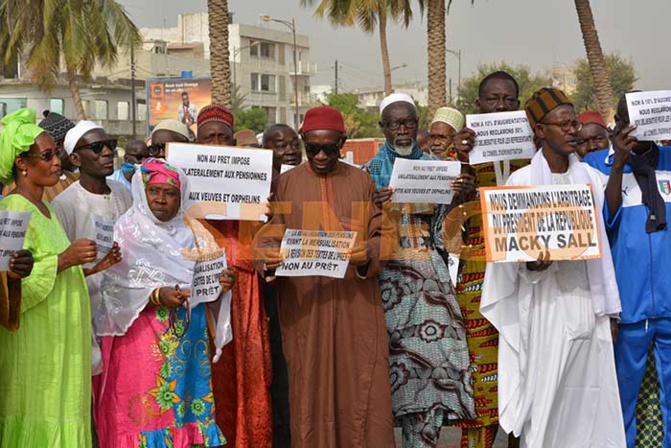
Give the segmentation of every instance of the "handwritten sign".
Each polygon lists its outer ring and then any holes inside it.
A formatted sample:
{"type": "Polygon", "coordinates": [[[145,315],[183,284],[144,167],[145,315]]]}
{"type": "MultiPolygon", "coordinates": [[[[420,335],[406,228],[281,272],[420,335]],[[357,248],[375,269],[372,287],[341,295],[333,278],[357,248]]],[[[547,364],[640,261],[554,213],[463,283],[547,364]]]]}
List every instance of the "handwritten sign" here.
{"type": "Polygon", "coordinates": [[[7,210],[0,212],[0,271],[9,271],[9,263],[13,253],[23,248],[25,237],[31,214],[30,212],[21,213],[7,210]]]}
{"type": "Polygon", "coordinates": [[[392,202],[409,203],[424,203],[447,204],[452,202],[454,194],[450,184],[459,174],[461,170],[461,162],[424,160],[415,160],[396,158],[392,172],[389,186],[395,190],[392,198],[392,202]]]}
{"type": "Polygon", "coordinates": [[[201,303],[210,302],[216,300],[221,293],[222,289],[219,280],[222,272],[227,266],[225,254],[223,250],[218,250],[206,256],[201,256],[195,264],[193,281],[191,287],[191,294],[190,299],[192,308],[201,303]]]}
{"type": "Polygon", "coordinates": [[[652,141],[666,139],[671,139],[671,90],[663,90],[661,91],[655,91],[628,93],[626,95],[627,106],[631,125],[637,126],[632,135],[643,141],[652,141]]]}
{"type": "Polygon", "coordinates": [[[524,111],[514,111],[485,114],[466,115],[466,126],[476,132],[475,143],[469,155],[469,160],[471,165],[497,161],[516,159],[531,159],[537,150],[533,142],[533,132],[524,111]]]}
{"type": "Polygon", "coordinates": [[[601,258],[601,250],[594,199],[590,185],[551,185],[534,187],[489,187],[480,189],[482,211],[483,209],[486,257],[488,262],[512,262],[535,261],[539,255],[549,250],[551,260],[571,260],[601,258]]]}
{"type": "Polygon", "coordinates": [[[167,160],[184,170],[190,181],[191,189],[188,200],[200,205],[199,213],[210,219],[266,221],[265,204],[270,192],[272,173],[272,151],[260,151],[252,149],[179,143],[169,143],[166,149],[167,160]]]}
{"type": "Polygon", "coordinates": [[[100,261],[105,255],[111,251],[114,241],[113,235],[114,231],[114,220],[111,218],[98,215],[92,215],[93,228],[95,233],[94,238],[97,248],[97,256],[96,261],[100,261]]]}
{"type": "Polygon", "coordinates": [[[321,276],[339,278],[344,278],[349,262],[349,252],[354,244],[357,232],[346,231],[334,232],[299,230],[286,229],[281,245],[281,252],[285,255],[285,259],[281,266],[276,269],[275,275],[287,277],[314,276],[321,276]]]}

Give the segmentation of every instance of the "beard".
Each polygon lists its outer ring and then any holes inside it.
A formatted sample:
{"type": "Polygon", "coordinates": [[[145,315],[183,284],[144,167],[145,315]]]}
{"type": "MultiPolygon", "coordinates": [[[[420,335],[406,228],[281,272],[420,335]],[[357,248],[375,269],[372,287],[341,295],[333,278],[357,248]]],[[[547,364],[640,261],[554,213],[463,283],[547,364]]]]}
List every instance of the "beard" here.
{"type": "Polygon", "coordinates": [[[412,153],[414,146],[414,141],[409,144],[404,145],[394,144],[393,147],[396,153],[400,156],[408,156],[412,153]]]}

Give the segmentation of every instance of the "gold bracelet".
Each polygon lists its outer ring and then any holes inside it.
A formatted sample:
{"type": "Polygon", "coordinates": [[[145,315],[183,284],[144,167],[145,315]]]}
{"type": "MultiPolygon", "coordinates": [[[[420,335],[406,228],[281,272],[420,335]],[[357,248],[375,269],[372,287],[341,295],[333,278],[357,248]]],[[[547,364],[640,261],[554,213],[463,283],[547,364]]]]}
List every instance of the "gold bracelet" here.
{"type": "Polygon", "coordinates": [[[160,299],[160,288],[156,288],[151,294],[150,297],[150,301],[153,305],[158,306],[156,307],[161,306],[160,299]]]}

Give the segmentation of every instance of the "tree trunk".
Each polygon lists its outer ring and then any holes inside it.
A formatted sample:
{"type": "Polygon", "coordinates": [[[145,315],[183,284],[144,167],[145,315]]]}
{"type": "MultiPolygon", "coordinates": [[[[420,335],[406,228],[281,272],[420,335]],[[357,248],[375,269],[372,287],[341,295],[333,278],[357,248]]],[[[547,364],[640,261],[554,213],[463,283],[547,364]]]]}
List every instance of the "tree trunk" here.
{"type": "Polygon", "coordinates": [[[429,0],[427,7],[427,31],[428,53],[428,84],[429,116],[432,117],[438,108],[446,106],[447,102],[446,95],[446,19],[445,0],[429,0]]]}
{"type": "Polygon", "coordinates": [[[231,76],[229,59],[228,40],[228,7],[227,0],[208,0],[208,20],[210,44],[210,58],[212,85],[212,95],[211,99],[213,103],[217,103],[229,107],[231,106],[231,86],[230,82],[231,76]]]}
{"type": "Polygon", "coordinates": [[[588,61],[596,92],[597,102],[601,113],[607,123],[612,122],[614,115],[614,97],[610,83],[608,68],[602,51],[589,0],[575,0],[575,3],[588,61]]]}
{"type": "Polygon", "coordinates": [[[70,65],[66,69],[67,73],[69,86],[77,115],[77,120],[87,120],[85,113],[79,89],[75,70],[70,65]]]}
{"type": "Polygon", "coordinates": [[[378,17],[381,53],[384,78],[384,93],[386,97],[392,93],[392,83],[390,62],[387,39],[387,16],[386,5],[383,1],[378,17]]]}

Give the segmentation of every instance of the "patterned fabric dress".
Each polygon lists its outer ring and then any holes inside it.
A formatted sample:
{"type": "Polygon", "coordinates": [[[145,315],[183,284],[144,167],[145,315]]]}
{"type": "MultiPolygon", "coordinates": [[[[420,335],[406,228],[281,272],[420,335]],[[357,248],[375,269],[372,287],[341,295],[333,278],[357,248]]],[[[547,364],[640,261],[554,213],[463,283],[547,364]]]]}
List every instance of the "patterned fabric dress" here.
{"type": "MultiPolygon", "coordinates": [[[[498,373],[497,369],[498,351],[498,332],[480,312],[481,293],[486,265],[484,258],[484,240],[482,232],[482,214],[476,214],[468,220],[466,243],[467,248],[462,253],[462,265],[456,288],[457,297],[466,328],[475,400],[476,419],[465,419],[454,422],[454,426],[463,428],[462,448],[492,448],[498,429],[498,373]]],[[[478,187],[496,186],[495,166],[491,163],[474,166],[478,187]]],[[[510,168],[511,173],[528,164],[528,161],[511,161],[510,168]]]]}
{"type": "Polygon", "coordinates": [[[208,447],[220,446],[226,443],[224,436],[215,422],[215,409],[211,381],[210,349],[206,317],[206,305],[200,304],[191,310],[190,324],[186,318],[187,309],[180,307],[172,311],[166,307],[149,305],[143,310],[124,336],[103,337],[102,350],[105,369],[100,378],[94,377],[96,382],[94,387],[100,391],[96,398],[96,421],[101,448],[188,448],[193,444],[201,444],[208,447]]]}
{"type": "MultiPolygon", "coordinates": [[[[447,209],[426,204],[392,204],[384,209],[395,223],[400,237],[398,250],[379,276],[390,346],[389,352],[393,415],[403,428],[404,448],[436,447],[442,423],[474,417],[473,398],[465,328],[446,264],[436,248],[442,246],[438,240],[441,234],[435,230],[441,228],[447,209]]],[[[386,184],[388,167],[393,166],[393,156],[389,147],[385,145],[367,167],[379,189],[386,184]]],[[[421,158],[418,148],[411,158],[421,158]]]]}

